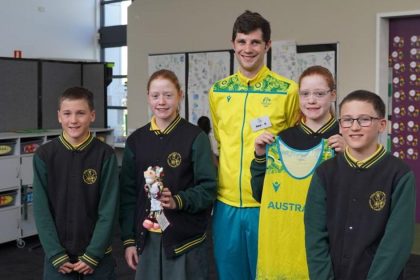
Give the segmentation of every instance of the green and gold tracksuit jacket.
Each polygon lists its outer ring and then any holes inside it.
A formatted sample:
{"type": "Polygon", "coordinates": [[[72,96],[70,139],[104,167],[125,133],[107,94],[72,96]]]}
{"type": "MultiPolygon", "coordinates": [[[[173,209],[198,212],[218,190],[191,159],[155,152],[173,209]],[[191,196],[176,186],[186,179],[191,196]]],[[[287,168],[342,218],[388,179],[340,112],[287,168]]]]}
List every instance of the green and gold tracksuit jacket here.
{"type": "Polygon", "coordinates": [[[296,83],[273,72],[264,66],[253,79],[249,79],[239,72],[215,83],[209,93],[209,100],[214,134],[219,146],[218,194],[217,199],[226,204],[236,207],[258,207],[259,203],[252,197],[250,168],[251,162],[254,157],[254,143],[257,136],[261,134],[262,130],[254,131],[251,126],[251,122],[259,118],[268,117],[272,126],[265,129],[275,135],[281,131],[292,126],[296,121],[296,116],[299,109],[298,88],[296,83]]]}
{"type": "Polygon", "coordinates": [[[57,138],[43,145],[37,150],[33,160],[34,173],[33,190],[33,203],[35,220],[40,240],[46,255],[54,267],[59,268],[64,262],[81,260],[93,268],[97,266],[104,255],[110,253],[113,235],[113,230],[117,214],[119,198],[117,161],[112,148],[91,135],[79,146],[73,147],[62,135],[57,138]]]}
{"type": "Polygon", "coordinates": [[[206,231],[210,217],[211,207],[216,197],[216,174],[209,140],[206,134],[198,127],[189,123],[178,115],[164,131],[160,131],[155,124],[154,120],[131,134],[126,141],[120,177],[121,193],[120,217],[121,235],[124,247],[136,246],[140,254],[147,245],[145,242],[148,231],[142,224],[150,210],[150,202],[144,189],[145,182],[144,171],[150,166],[158,166],[163,167],[163,185],[169,188],[176,204],[176,209],[164,209],[163,213],[169,222],[169,226],[162,232],[162,244],[168,258],[183,254],[201,244],[206,240],[206,231]]]}

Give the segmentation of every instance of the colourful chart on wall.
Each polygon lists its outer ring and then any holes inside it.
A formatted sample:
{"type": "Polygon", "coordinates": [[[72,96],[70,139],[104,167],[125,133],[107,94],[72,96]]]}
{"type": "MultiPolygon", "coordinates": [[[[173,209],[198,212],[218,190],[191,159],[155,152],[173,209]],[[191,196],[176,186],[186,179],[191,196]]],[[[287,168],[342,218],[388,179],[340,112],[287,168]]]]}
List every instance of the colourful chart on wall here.
{"type": "Polygon", "coordinates": [[[419,158],[420,148],[419,144],[420,136],[419,128],[420,122],[420,37],[420,17],[390,19],[389,48],[389,66],[392,70],[390,93],[392,97],[389,111],[391,115],[391,131],[390,135],[391,151],[393,155],[402,159],[409,165],[415,173],[417,189],[417,201],[416,220],[420,223],[420,162],[419,158]]]}
{"type": "Polygon", "coordinates": [[[189,121],[196,124],[199,117],[204,116],[210,117],[208,102],[208,91],[215,82],[230,75],[230,69],[231,53],[228,51],[224,51],[220,52],[211,52],[189,53],[188,56],[188,84],[187,88],[188,96],[188,105],[189,121]]]}
{"type": "Polygon", "coordinates": [[[319,44],[307,45],[297,45],[295,41],[289,40],[282,41],[273,41],[271,51],[271,70],[297,82],[301,73],[308,67],[316,65],[320,65],[327,68],[337,80],[337,51],[338,43],[319,44]]]}

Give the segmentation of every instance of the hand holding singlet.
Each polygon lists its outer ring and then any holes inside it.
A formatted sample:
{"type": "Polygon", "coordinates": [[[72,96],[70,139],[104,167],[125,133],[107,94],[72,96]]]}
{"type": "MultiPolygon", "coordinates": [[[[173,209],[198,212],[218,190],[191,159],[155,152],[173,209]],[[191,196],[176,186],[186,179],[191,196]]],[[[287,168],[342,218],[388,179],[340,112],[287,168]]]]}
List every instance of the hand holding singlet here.
{"type": "Polygon", "coordinates": [[[274,142],[275,136],[269,132],[265,131],[257,137],[255,141],[255,153],[257,156],[261,156],[265,154],[266,149],[266,145],[274,142]]]}

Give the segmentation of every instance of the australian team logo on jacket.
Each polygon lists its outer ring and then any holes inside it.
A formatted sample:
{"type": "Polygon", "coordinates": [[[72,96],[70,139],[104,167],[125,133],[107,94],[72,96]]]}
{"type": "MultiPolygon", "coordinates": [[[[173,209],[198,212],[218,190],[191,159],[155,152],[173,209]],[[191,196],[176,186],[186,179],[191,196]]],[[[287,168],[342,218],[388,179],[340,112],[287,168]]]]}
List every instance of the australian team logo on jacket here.
{"type": "Polygon", "coordinates": [[[261,104],[265,107],[267,107],[271,105],[271,99],[268,97],[264,97],[262,100],[261,104]]]}

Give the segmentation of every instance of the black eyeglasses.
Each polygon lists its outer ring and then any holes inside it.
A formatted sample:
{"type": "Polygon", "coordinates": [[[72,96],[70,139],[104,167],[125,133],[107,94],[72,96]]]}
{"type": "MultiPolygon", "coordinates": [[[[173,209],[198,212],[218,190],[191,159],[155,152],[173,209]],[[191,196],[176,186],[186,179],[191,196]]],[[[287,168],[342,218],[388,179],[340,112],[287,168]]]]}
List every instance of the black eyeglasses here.
{"type": "Polygon", "coordinates": [[[357,118],[344,117],[338,120],[342,128],[349,128],[353,126],[354,121],[357,121],[358,125],[362,127],[369,127],[372,123],[373,120],[377,120],[381,119],[377,117],[365,116],[361,116],[357,118]]]}
{"type": "Polygon", "coordinates": [[[303,91],[299,92],[299,96],[302,98],[306,99],[310,97],[311,95],[315,98],[317,99],[321,99],[328,95],[332,90],[324,90],[326,91],[318,90],[320,91],[315,91],[311,93],[310,91],[303,91]]]}

